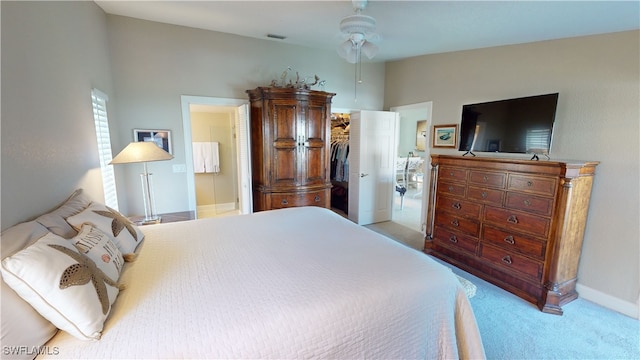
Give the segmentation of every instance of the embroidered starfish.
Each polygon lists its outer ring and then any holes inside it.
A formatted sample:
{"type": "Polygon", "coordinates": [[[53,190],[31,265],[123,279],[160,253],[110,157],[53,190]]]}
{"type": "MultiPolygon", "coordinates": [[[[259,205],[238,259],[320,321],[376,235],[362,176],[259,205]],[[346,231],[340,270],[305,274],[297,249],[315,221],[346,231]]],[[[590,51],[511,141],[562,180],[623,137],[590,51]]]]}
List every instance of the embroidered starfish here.
{"type": "Polygon", "coordinates": [[[108,217],[113,219],[111,225],[113,236],[116,238],[125,227],[132,236],[136,242],[138,241],[137,234],[133,226],[132,227],[132,222],[115,210],[107,207],[108,211],[96,210],[92,210],[96,213],[103,216],[108,217]]]}
{"type": "Polygon", "coordinates": [[[109,308],[109,302],[107,290],[105,283],[114,287],[118,287],[117,283],[108,277],[105,273],[101,271],[91,259],[86,256],[63,246],[54,244],[47,245],[69,256],[79,262],[68,267],[61,276],[59,286],[62,290],[71,286],[83,285],[91,281],[95,288],[102,307],[103,314],[106,315],[109,308]]]}

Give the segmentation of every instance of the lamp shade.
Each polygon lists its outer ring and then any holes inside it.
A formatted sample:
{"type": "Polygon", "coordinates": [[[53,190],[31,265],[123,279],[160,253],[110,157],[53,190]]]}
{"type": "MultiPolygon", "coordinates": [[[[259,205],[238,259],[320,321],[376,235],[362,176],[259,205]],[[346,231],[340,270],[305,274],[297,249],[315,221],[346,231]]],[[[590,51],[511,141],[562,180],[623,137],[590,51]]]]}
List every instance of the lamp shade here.
{"type": "Polygon", "coordinates": [[[128,145],[118,154],[113,158],[110,164],[121,164],[130,163],[147,162],[168,160],[173,159],[173,156],[161,148],[154,142],[133,142],[128,145]]]}

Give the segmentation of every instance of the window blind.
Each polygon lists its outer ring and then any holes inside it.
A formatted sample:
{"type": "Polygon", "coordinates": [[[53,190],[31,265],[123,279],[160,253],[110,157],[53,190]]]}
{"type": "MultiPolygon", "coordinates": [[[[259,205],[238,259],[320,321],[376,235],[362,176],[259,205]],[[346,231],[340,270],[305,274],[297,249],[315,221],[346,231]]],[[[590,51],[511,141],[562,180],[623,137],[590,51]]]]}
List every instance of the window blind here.
{"type": "Polygon", "coordinates": [[[112,159],[111,143],[110,139],[108,118],[107,113],[107,105],[108,99],[107,95],[97,89],[93,89],[91,94],[98,149],[97,149],[100,162],[105,202],[105,205],[119,211],[118,204],[113,165],[109,165],[112,159]]]}

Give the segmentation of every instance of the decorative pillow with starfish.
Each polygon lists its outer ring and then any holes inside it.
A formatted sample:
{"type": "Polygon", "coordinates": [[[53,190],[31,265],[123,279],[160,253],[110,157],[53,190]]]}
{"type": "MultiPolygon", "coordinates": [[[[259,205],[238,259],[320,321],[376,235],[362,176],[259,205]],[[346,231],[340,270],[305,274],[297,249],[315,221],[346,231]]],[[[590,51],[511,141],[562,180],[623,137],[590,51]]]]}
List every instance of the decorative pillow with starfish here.
{"type": "Polygon", "coordinates": [[[100,258],[92,259],[97,253],[82,254],[74,245],[74,239],[68,240],[52,233],[48,233],[32,245],[17,253],[2,260],[1,272],[6,284],[43,316],[58,328],[82,340],[96,340],[100,339],[104,323],[120,290],[116,279],[109,275],[96,264],[101,262],[106,264],[105,259],[100,258]]]}
{"type": "Polygon", "coordinates": [[[95,262],[99,269],[103,271],[110,279],[118,280],[124,265],[123,256],[112,240],[112,237],[90,224],[86,223],[82,227],[77,235],[71,239],[69,239],[80,253],[85,254],[95,262]]]}
{"type": "Polygon", "coordinates": [[[136,225],[117,211],[99,203],[93,202],[89,207],[78,214],[70,217],[66,219],[68,223],[78,230],[86,223],[92,224],[99,229],[113,237],[116,245],[127,261],[133,255],[138,245],[142,242],[144,235],[136,225]]]}

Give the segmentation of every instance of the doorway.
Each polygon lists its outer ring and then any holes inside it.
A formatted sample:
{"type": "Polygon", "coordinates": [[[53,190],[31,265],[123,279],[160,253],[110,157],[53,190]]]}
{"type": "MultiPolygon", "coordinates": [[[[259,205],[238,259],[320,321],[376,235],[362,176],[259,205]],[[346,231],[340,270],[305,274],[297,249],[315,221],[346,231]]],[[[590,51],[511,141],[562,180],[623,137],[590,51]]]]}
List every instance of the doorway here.
{"type": "Polygon", "coordinates": [[[189,201],[189,210],[194,211],[197,218],[216,217],[251,213],[252,209],[249,151],[248,116],[248,100],[182,96],[183,128],[184,132],[186,172],[189,201]]]}
{"type": "Polygon", "coordinates": [[[425,234],[426,226],[426,208],[429,185],[428,166],[430,159],[429,145],[432,109],[432,102],[425,102],[410,105],[391,107],[390,110],[399,113],[399,118],[397,127],[396,152],[396,184],[407,191],[395,191],[393,200],[392,221],[399,224],[425,234]]]}

